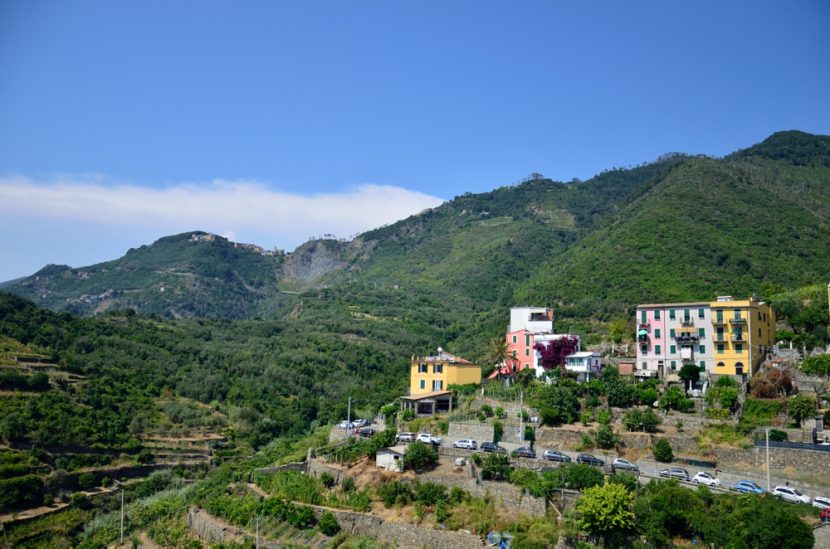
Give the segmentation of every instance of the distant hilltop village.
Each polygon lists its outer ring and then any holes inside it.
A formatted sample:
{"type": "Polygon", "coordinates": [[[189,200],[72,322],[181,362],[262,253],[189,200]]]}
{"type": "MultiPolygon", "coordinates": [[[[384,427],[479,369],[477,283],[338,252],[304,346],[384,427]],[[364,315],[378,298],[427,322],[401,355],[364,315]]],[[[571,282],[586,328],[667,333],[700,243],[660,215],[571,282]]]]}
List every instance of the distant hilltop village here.
{"type": "MultiPolygon", "coordinates": [[[[285,252],[276,248],[270,251],[254,244],[233,242],[234,247],[238,249],[245,249],[261,255],[281,255],[285,252]]],[[[231,241],[225,237],[210,233],[193,233],[190,238],[190,242],[212,242],[218,238],[231,241]]]]}

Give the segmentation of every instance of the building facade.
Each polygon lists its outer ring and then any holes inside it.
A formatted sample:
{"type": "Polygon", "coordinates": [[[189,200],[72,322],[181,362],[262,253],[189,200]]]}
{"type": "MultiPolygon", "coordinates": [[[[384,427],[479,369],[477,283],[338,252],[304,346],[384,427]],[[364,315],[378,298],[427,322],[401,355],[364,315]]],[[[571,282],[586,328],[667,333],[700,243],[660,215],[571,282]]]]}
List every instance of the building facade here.
{"type": "Polygon", "coordinates": [[[713,373],[728,375],[753,375],[775,344],[775,320],[774,313],[769,305],[754,298],[743,300],[735,300],[730,296],[721,296],[712,305],[712,316],[711,320],[714,333],[714,354],[713,373]]]}
{"type": "Polygon", "coordinates": [[[421,357],[413,356],[411,360],[410,395],[416,395],[448,390],[449,385],[481,384],[481,366],[446,352],[439,347],[437,355],[421,357]]]}
{"type": "Polygon", "coordinates": [[[714,302],[699,302],[664,304],[646,304],[638,306],[636,314],[637,330],[637,354],[635,375],[642,377],[657,377],[670,380],[675,379],[684,365],[693,364],[703,371],[721,375],[739,375],[753,373],[773,344],[775,321],[769,306],[754,299],[736,301],[725,295],[714,302]]]}
{"type": "MultiPolygon", "coordinates": [[[[554,314],[552,309],[543,307],[516,307],[510,309],[510,323],[507,330],[506,339],[508,353],[513,359],[512,364],[507,365],[514,373],[529,368],[533,368],[538,376],[544,375],[544,370],[539,363],[539,355],[535,348],[538,343],[545,344],[551,341],[565,337],[567,334],[555,334],[553,330],[554,314]]],[[[576,351],[580,351],[578,342],[576,351]]],[[[568,336],[575,337],[579,341],[578,336],[568,336]]]]}
{"type": "Polygon", "coordinates": [[[576,373],[577,381],[587,381],[600,375],[601,369],[601,353],[587,351],[574,353],[566,357],[565,368],[568,372],[576,373]]]}

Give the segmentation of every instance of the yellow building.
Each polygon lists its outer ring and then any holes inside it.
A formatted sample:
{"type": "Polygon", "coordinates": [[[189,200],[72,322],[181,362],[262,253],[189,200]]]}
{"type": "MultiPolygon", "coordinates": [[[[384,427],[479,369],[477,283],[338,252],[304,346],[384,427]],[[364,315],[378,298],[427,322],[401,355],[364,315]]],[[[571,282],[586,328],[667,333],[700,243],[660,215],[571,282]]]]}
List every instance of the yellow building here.
{"type": "Polygon", "coordinates": [[[413,356],[411,362],[410,395],[415,395],[449,390],[449,385],[481,384],[481,367],[464,359],[445,352],[438,347],[438,354],[434,356],[420,357],[413,356]]]}
{"type": "Polygon", "coordinates": [[[711,373],[734,375],[753,375],[775,342],[775,320],[773,311],[769,305],[754,298],[743,300],[735,300],[730,296],[720,296],[716,301],[711,303],[711,320],[713,325],[714,367],[711,373]]]}

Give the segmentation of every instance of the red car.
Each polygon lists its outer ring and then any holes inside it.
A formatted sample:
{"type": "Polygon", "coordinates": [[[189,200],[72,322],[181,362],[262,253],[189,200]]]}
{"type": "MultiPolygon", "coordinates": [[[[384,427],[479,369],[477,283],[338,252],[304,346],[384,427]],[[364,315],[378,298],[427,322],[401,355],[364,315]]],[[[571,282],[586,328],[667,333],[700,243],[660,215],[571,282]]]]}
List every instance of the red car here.
{"type": "Polygon", "coordinates": [[[823,509],[820,513],[820,519],[824,522],[830,522],[830,509],[823,509]]]}

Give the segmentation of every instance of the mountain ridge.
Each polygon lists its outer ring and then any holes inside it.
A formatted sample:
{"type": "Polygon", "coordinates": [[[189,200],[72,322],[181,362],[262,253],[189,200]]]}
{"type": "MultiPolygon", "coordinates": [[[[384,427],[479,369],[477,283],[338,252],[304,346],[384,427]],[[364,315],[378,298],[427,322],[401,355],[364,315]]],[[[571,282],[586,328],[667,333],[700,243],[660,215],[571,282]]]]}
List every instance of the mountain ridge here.
{"type": "Polygon", "coordinates": [[[271,252],[198,231],[165,237],[114,260],[82,268],[48,265],[30,277],[5,283],[5,289],[34,300],[38,305],[89,315],[123,307],[172,318],[191,317],[253,318],[289,314],[298,295],[326,288],[351,297],[357,304],[374,301],[368,294],[391,288],[426,296],[450,308],[456,318],[473,318],[518,302],[556,305],[565,317],[606,319],[630,314],[630,307],[643,299],[667,300],[705,297],[717,293],[743,294],[775,291],[802,286],[830,277],[830,192],[830,138],[797,131],[777,132],[759,143],[720,158],[676,153],[633,168],[606,170],[588,180],[565,183],[538,177],[483,193],[467,193],[404,220],[366,232],[349,241],[312,239],[290,253],[271,252]]]}

